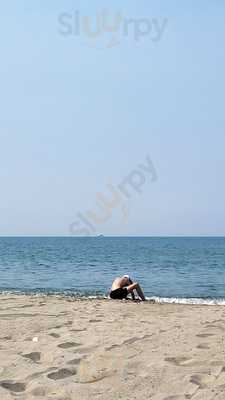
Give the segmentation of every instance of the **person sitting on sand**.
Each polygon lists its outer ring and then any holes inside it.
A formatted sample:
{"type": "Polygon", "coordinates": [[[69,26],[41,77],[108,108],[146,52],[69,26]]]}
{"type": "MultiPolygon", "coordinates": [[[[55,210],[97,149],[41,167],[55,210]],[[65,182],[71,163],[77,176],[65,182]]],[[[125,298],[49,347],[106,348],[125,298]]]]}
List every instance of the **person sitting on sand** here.
{"type": "Polygon", "coordinates": [[[138,295],[141,299],[143,301],[145,301],[145,297],[143,292],[140,286],[137,282],[135,283],[134,284],[128,275],[124,275],[123,277],[117,277],[114,281],[111,289],[109,295],[111,299],[118,299],[123,300],[121,299],[126,299],[129,293],[131,294],[133,300],[135,300],[135,297],[134,290],[136,290],[138,295]]]}

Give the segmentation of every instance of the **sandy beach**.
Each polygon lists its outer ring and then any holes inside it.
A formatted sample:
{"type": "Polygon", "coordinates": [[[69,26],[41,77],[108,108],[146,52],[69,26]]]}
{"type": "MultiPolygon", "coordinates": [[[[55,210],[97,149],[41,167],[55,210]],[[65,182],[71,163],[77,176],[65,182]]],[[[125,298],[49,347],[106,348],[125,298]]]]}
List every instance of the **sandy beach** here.
{"type": "Polygon", "coordinates": [[[112,400],[123,399],[182,400],[188,399],[197,400],[225,400],[225,308],[221,306],[201,306],[136,303],[129,301],[91,300],[78,300],[56,296],[33,296],[1,295],[0,326],[0,399],[5,400],[13,399],[76,400],[97,399],[112,400]]]}

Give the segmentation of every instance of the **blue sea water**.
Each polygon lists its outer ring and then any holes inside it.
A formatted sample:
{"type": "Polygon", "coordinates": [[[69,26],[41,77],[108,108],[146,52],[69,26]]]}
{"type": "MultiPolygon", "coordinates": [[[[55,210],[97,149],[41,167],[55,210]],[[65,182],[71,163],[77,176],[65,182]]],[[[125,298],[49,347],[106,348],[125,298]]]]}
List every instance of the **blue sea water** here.
{"type": "Polygon", "coordinates": [[[66,293],[81,296],[105,296],[114,277],[128,273],[135,281],[139,281],[146,295],[159,301],[194,302],[214,302],[225,303],[225,237],[219,237],[134,237],[92,237],[88,238],[68,237],[0,237],[0,291],[59,293],[66,293]]]}

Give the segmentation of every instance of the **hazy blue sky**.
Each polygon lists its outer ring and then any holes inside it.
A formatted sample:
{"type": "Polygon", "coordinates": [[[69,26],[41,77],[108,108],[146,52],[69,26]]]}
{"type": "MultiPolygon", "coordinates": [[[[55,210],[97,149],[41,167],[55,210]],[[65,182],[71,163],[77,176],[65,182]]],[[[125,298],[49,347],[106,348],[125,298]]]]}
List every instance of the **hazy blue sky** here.
{"type": "MultiPolygon", "coordinates": [[[[110,198],[107,182],[119,185],[141,163],[147,164],[146,155],[150,156],[158,178],[153,183],[148,172],[140,195],[130,186],[130,199],[120,192],[120,201],[104,223],[94,224],[97,233],[131,235],[154,235],[197,234],[220,235],[225,234],[225,187],[224,183],[225,167],[225,114],[224,110],[225,72],[225,5],[223,0],[178,1],[173,0],[139,1],[126,0],[109,2],[97,1],[13,1],[8,0],[1,4],[0,31],[2,44],[0,70],[1,89],[0,150],[0,235],[70,234],[69,227],[74,221],[81,230],[88,211],[98,211],[96,193],[100,192],[110,198]],[[81,26],[79,37],[75,33],[75,19],[71,35],[59,33],[66,28],[59,21],[59,16],[63,13],[74,15],[78,9],[81,23],[84,16],[89,16],[94,30],[96,23],[96,15],[101,13],[106,8],[111,18],[121,10],[121,25],[113,37],[115,46],[110,46],[113,34],[103,31],[95,38],[90,38],[81,26]],[[160,40],[153,41],[155,23],[161,24],[166,18],[167,22],[160,40]],[[135,27],[143,31],[152,28],[149,33],[135,39],[135,27]],[[123,28],[128,18],[134,20],[129,26],[128,36],[124,34],[123,28]],[[82,214],[83,221],[77,217],[78,212],[82,214]]],[[[134,179],[142,178],[137,174],[134,179]]]]}

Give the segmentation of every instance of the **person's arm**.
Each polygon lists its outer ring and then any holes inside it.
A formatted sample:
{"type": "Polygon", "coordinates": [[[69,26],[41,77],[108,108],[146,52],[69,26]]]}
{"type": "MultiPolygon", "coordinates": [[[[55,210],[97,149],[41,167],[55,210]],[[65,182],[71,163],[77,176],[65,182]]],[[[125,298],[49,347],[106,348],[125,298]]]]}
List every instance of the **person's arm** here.
{"type": "Polygon", "coordinates": [[[132,294],[133,291],[136,290],[138,295],[141,299],[141,300],[145,301],[146,300],[143,292],[139,284],[138,283],[134,283],[130,285],[130,287],[129,285],[127,289],[129,294],[130,293],[132,294]]]}
{"type": "MultiPolygon", "coordinates": [[[[136,298],[133,290],[132,293],[131,291],[132,300],[136,300],[136,298]]],[[[129,284],[132,285],[133,283],[133,282],[129,277],[129,284]]]]}

